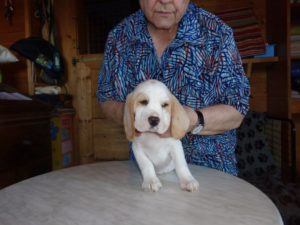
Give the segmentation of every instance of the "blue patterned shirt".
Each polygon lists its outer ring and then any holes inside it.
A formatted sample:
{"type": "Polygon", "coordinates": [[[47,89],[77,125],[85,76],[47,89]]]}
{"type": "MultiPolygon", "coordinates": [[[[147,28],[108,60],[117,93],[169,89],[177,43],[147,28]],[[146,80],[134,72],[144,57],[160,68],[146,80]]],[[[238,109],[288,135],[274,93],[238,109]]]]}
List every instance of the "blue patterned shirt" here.
{"type": "MultiPolygon", "coordinates": [[[[99,81],[97,93],[98,99],[103,102],[108,100],[125,101],[127,95],[141,82],[148,79],[156,79],[164,82],[181,103],[197,110],[209,106],[219,104],[227,104],[233,106],[245,116],[249,107],[248,101],[250,92],[249,83],[244,73],[240,56],[234,41],[232,29],[214,15],[190,3],[185,14],[180,21],[176,37],[164,51],[160,59],[158,59],[151,37],[147,29],[147,21],[142,11],[140,10],[126,18],[109,33],[104,54],[104,62],[99,73],[99,81]]],[[[236,135],[235,129],[222,134],[206,136],[187,134],[182,140],[187,162],[220,170],[237,176],[237,171],[235,155],[236,135]]]]}

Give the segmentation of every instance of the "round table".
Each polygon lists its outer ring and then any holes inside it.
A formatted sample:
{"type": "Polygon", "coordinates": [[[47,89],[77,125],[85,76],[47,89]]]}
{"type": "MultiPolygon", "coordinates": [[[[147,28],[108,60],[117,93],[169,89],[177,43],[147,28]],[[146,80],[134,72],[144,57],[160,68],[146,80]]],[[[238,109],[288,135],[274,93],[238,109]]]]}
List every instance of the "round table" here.
{"type": "Polygon", "coordinates": [[[131,161],[113,161],[96,163],[59,170],[29,179],[0,190],[0,225],[7,225],[114,225],[118,224],[145,225],[188,225],[192,224],[211,225],[241,225],[245,224],[254,225],[283,225],[282,219],[276,207],[266,195],[250,184],[238,178],[219,171],[198,166],[189,165],[191,172],[199,182],[200,186],[199,191],[190,193],[180,189],[175,172],[160,176],[163,187],[159,192],[145,192],[141,190],[142,177],[136,164],[131,161]]]}

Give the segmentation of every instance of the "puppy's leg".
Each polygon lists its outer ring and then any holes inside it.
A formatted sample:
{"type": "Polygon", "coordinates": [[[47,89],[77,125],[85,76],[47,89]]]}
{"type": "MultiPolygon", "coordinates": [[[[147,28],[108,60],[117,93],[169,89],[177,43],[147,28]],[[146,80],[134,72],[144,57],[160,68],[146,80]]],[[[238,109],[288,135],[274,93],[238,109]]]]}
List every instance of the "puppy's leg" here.
{"type": "Polygon", "coordinates": [[[143,181],[142,186],[143,190],[147,191],[151,191],[155,192],[159,190],[162,186],[161,182],[160,181],[156,175],[154,166],[153,164],[145,154],[139,145],[139,148],[133,144],[133,149],[134,155],[141,171],[143,177],[143,181]]]}
{"type": "Polygon", "coordinates": [[[188,191],[194,191],[198,190],[199,186],[199,184],[197,180],[193,177],[190,171],[186,162],[184,154],[183,149],[181,142],[179,141],[180,142],[178,145],[177,142],[174,146],[174,147],[171,152],[172,157],[175,163],[175,167],[180,183],[181,190],[182,189],[188,191]]]}

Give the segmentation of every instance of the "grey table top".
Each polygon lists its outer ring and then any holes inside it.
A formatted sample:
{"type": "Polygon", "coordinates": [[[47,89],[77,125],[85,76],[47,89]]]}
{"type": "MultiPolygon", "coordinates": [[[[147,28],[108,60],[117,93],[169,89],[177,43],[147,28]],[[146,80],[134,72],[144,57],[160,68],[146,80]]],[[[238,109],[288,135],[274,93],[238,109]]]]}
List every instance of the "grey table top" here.
{"type": "Polygon", "coordinates": [[[113,161],[84,165],[56,171],[32,178],[0,190],[0,225],[104,225],[108,224],[159,225],[187,225],[191,224],[212,225],[241,225],[245,224],[254,225],[279,225],[283,224],[278,210],[267,196],[253,186],[240,179],[216,170],[198,166],[189,165],[192,173],[199,182],[200,186],[199,191],[190,193],[181,190],[175,173],[171,173],[160,176],[163,187],[159,192],[155,193],[142,191],[141,186],[142,178],[136,164],[130,161],[113,161]]]}

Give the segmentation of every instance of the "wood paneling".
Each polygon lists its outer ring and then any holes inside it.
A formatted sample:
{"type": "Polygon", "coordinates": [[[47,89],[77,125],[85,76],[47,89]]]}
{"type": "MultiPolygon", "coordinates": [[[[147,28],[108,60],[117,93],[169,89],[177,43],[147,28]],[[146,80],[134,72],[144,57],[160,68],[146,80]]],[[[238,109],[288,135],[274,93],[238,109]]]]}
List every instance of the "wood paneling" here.
{"type": "MultiPolygon", "coordinates": [[[[0,44],[8,48],[15,42],[20,39],[27,37],[38,31],[31,28],[33,24],[37,23],[33,19],[33,11],[32,7],[33,3],[33,0],[19,0],[17,1],[13,1],[14,11],[12,18],[11,23],[1,18],[0,23],[0,44]]],[[[20,62],[17,62],[10,65],[1,65],[1,69],[3,74],[3,82],[15,88],[22,93],[31,94],[33,93],[33,86],[31,78],[30,80],[31,72],[31,63],[23,57],[15,53],[20,62]]],[[[4,1],[0,1],[0,12],[4,12],[4,1]]],[[[3,16],[3,14],[0,15],[3,16]]]]}
{"type": "MultiPolygon", "coordinates": [[[[3,14],[1,14],[0,25],[0,44],[8,48],[16,41],[22,38],[24,38],[25,34],[24,6],[24,1],[20,0],[14,2],[14,6],[15,10],[12,19],[10,23],[3,18],[3,14]]],[[[27,65],[24,60],[25,59],[18,55],[17,56],[20,60],[21,58],[21,62],[12,63],[12,64],[1,65],[1,70],[3,74],[3,82],[10,85],[14,87],[23,93],[27,93],[28,89],[27,80],[27,65]]],[[[4,12],[4,1],[1,1],[0,8],[0,12],[4,12]]]]}
{"type": "Polygon", "coordinates": [[[254,69],[250,79],[251,90],[250,105],[250,109],[254,111],[261,112],[266,112],[267,110],[267,86],[266,81],[267,79],[265,71],[262,69],[256,70],[254,69]]]}
{"type": "Polygon", "coordinates": [[[22,59],[20,56],[16,55],[20,60],[19,62],[6,64],[0,64],[0,68],[2,72],[3,76],[3,83],[4,83],[13,87],[19,91],[23,93],[28,93],[27,71],[27,65],[26,60],[22,59]]]}
{"type": "Polygon", "coordinates": [[[121,160],[128,159],[129,155],[129,144],[125,136],[124,129],[121,125],[117,125],[113,122],[106,119],[95,119],[93,122],[93,132],[94,142],[95,160],[121,160]]]}
{"type": "Polygon", "coordinates": [[[289,61],[287,60],[290,53],[289,48],[290,45],[289,28],[290,15],[288,7],[289,1],[275,0],[267,0],[268,8],[266,15],[267,39],[269,43],[277,43],[277,55],[279,58],[279,63],[273,65],[268,71],[268,99],[268,113],[272,115],[284,118],[291,118],[290,105],[290,94],[291,96],[290,82],[291,66],[289,61]],[[280,104],[282,108],[278,108],[278,100],[281,100],[280,104]],[[276,13],[276,16],[273,15],[276,13]]]}
{"type": "Polygon", "coordinates": [[[117,125],[111,121],[107,120],[103,115],[99,106],[99,103],[96,96],[99,69],[102,62],[102,55],[97,54],[93,55],[84,55],[78,56],[78,63],[76,64],[77,90],[77,111],[79,122],[79,145],[82,164],[98,160],[121,160],[128,159],[129,148],[128,147],[128,142],[125,136],[124,131],[122,126],[117,125]]]}
{"type": "MultiPolygon", "coordinates": [[[[17,0],[19,1],[14,1],[14,13],[12,17],[11,24],[3,18],[3,13],[1,13],[0,26],[0,44],[5,46],[8,47],[17,40],[24,37],[25,31],[24,9],[24,1],[22,0],[17,0]]],[[[4,12],[5,11],[4,6],[4,1],[0,1],[0,12],[4,12]]]]}
{"type": "Polygon", "coordinates": [[[300,98],[293,98],[291,102],[291,110],[293,114],[299,114],[300,112],[300,98]]]}

